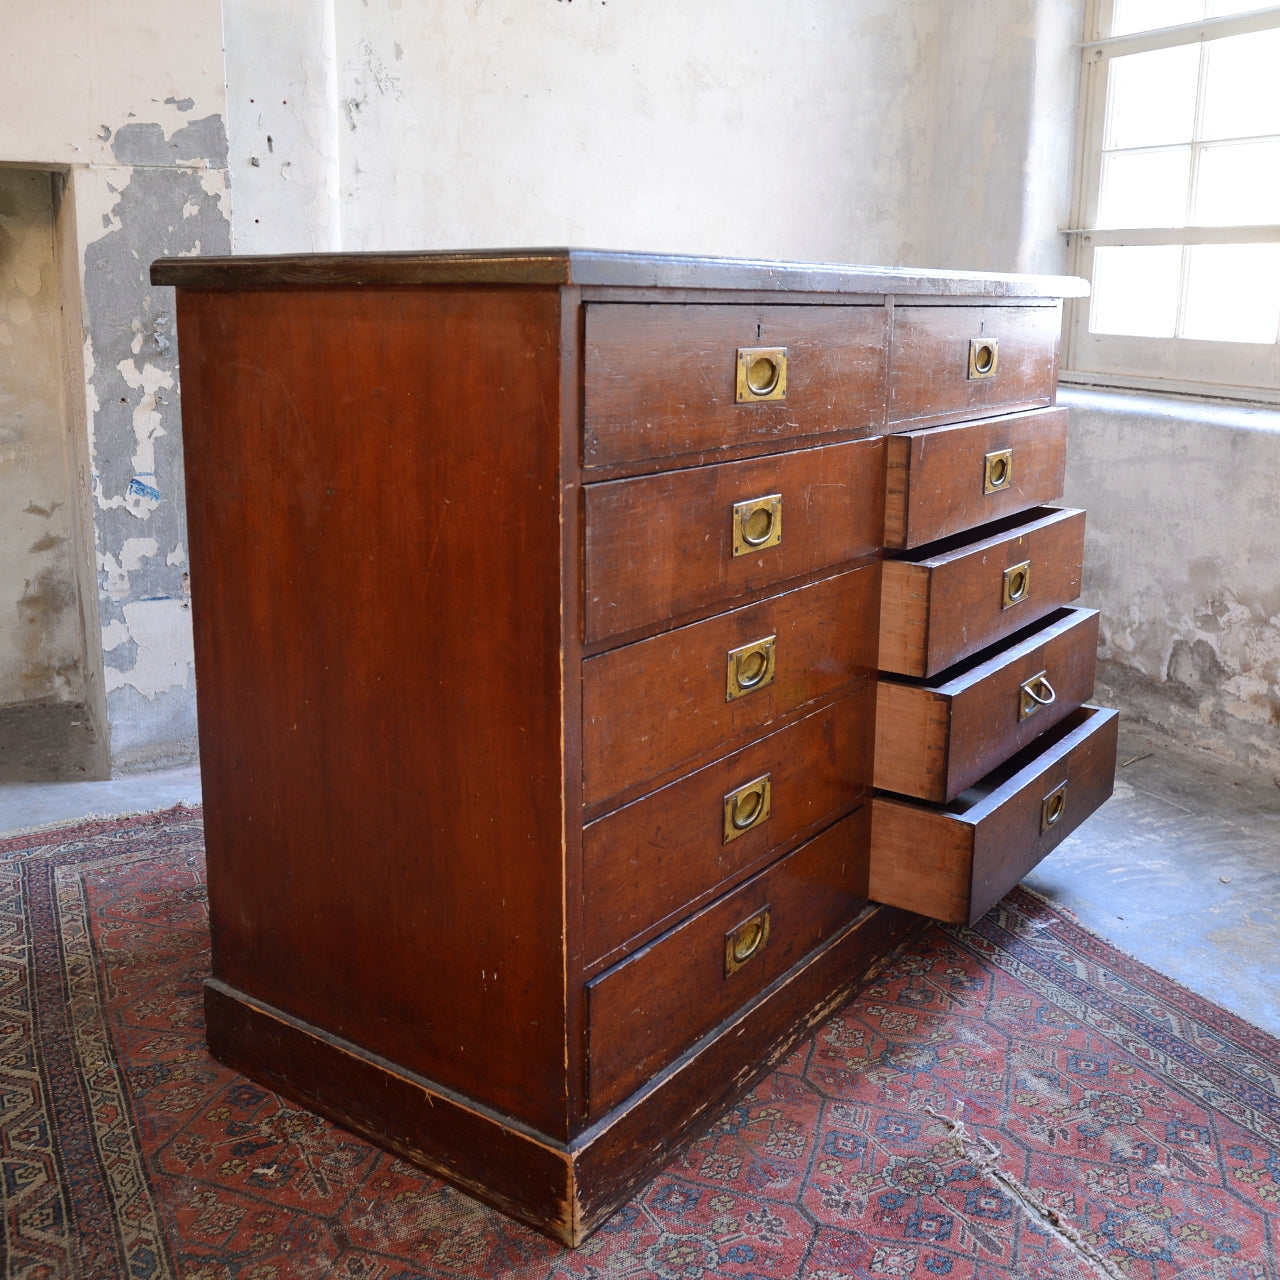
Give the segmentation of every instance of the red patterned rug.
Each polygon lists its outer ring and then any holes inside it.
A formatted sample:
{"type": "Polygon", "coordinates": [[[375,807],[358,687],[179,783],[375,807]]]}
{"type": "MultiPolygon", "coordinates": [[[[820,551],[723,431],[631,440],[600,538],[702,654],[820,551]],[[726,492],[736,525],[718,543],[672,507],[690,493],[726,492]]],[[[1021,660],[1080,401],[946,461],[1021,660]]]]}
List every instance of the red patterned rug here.
{"type": "Polygon", "coordinates": [[[202,1045],[201,986],[208,962],[200,812],[181,809],[0,839],[0,1277],[262,1280],[333,1276],[369,1280],[496,1276],[761,1280],[878,1277],[966,1280],[1121,1277],[1137,1280],[1277,1280],[1280,1254],[1280,1042],[1127,958],[1030,894],[1017,890],[973,929],[931,929],[576,1252],[570,1252],[212,1062],[202,1045]]]}

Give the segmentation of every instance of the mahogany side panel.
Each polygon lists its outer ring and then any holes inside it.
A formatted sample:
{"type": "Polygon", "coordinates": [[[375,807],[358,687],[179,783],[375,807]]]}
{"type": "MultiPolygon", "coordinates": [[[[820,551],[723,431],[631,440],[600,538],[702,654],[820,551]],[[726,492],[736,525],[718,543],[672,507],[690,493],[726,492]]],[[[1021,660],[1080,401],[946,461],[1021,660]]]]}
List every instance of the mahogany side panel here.
{"type": "Polygon", "coordinates": [[[773,451],[804,439],[834,433],[862,434],[883,424],[888,357],[886,309],[881,305],[838,306],[622,304],[592,303],[586,307],[583,459],[585,467],[684,456],[753,443],[773,451]],[[736,403],[738,348],[787,348],[786,391],[782,400],[736,403]]]}
{"type": "Polygon", "coordinates": [[[588,985],[589,1028],[589,1098],[592,1115],[598,1117],[620,1102],[695,1041],[854,919],[865,904],[869,815],[864,807],[593,981],[588,985]],[[770,912],[770,931],[764,944],[735,972],[726,971],[726,935],[765,908],[770,912]]]}
{"type": "Polygon", "coordinates": [[[816,699],[832,696],[870,676],[875,667],[879,565],[875,563],[688,626],[589,658],[582,663],[583,800],[589,808],[615,798],[634,798],[635,789],[741,745],[764,729],[816,699]],[[732,700],[727,699],[728,657],[730,650],[776,636],[774,680],[732,700]]]}
{"type": "Polygon", "coordinates": [[[871,555],[878,548],[882,522],[881,470],[883,440],[878,438],[609,482],[585,486],[585,638],[590,643],[773,589],[786,582],[871,555]],[[767,548],[735,554],[735,504],[777,496],[780,540],[767,548]]]}
{"type": "Polygon", "coordinates": [[[354,289],[180,293],[186,467],[214,973],[229,985],[552,1133],[566,1131],[563,846],[564,842],[559,426],[560,303],[556,290],[354,289]]]}
{"type": "Polygon", "coordinates": [[[885,547],[898,549],[918,546],[1061,497],[1065,478],[1068,415],[1066,409],[1049,409],[959,425],[942,426],[888,436],[887,441],[885,547]],[[988,492],[987,455],[1008,450],[1011,479],[988,492]]]}
{"type": "Polygon", "coordinates": [[[734,878],[782,854],[853,808],[863,799],[869,785],[870,735],[874,687],[869,681],[860,689],[766,737],[588,825],[584,833],[583,936],[591,963],[697,908],[734,878]],[[731,839],[725,839],[725,796],[742,786],[767,775],[771,798],[768,818],[731,839]]]}

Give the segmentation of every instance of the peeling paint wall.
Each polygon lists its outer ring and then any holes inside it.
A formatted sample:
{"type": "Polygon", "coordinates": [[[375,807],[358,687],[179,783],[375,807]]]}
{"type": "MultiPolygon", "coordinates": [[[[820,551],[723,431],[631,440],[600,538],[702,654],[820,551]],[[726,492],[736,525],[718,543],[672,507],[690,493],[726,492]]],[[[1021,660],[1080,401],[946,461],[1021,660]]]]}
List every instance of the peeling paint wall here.
{"type": "Polygon", "coordinates": [[[1147,397],[1065,390],[1061,398],[1071,409],[1066,501],[1089,510],[1082,603],[1101,609],[1099,699],[1120,707],[1123,714],[1161,725],[1185,741],[1280,776],[1280,537],[1280,412],[1206,405],[1147,397]]]}
{"type": "Polygon", "coordinates": [[[6,24],[0,67],[0,159],[58,168],[59,226],[67,329],[78,368],[70,386],[66,420],[80,425],[73,469],[85,486],[73,505],[86,515],[80,543],[93,549],[97,573],[94,650],[109,728],[113,770],[194,758],[196,738],[173,291],[149,285],[149,263],[160,255],[228,252],[231,243],[220,3],[194,0],[178,13],[135,0],[93,5],[54,0],[42,6],[26,6],[6,24]]]}
{"type": "Polygon", "coordinates": [[[85,697],[84,638],[80,624],[73,549],[73,501],[64,427],[59,284],[55,251],[53,187],[49,172],[20,168],[0,168],[0,706],[39,701],[75,702],[85,697]]]}

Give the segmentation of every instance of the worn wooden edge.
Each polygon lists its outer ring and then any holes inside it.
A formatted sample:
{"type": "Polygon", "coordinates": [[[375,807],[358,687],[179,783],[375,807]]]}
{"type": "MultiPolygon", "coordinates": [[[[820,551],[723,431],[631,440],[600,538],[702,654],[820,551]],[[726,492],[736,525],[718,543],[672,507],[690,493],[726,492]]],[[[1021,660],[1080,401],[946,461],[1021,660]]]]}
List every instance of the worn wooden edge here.
{"type": "Polygon", "coordinates": [[[626,288],[702,288],[771,291],[816,290],[838,294],[899,294],[977,297],[1080,297],[1088,292],[1087,282],[1076,277],[917,270],[869,266],[656,254],[556,247],[336,254],[249,255],[161,258],[152,263],[150,283],[188,288],[243,289],[285,285],[332,286],[438,284],[500,284],[610,286],[626,288]]]}
{"type": "Polygon", "coordinates": [[[888,677],[877,680],[873,780],[875,788],[937,802],[945,801],[949,774],[951,708],[949,699],[926,685],[901,682],[888,677]]]}
{"type": "Polygon", "coordinates": [[[954,923],[965,923],[968,918],[974,835],[972,826],[946,812],[896,797],[876,796],[872,803],[868,894],[876,901],[919,912],[934,919],[954,923]]]}
{"type": "Polygon", "coordinates": [[[929,631],[931,576],[929,570],[907,560],[885,559],[882,564],[879,644],[877,665],[880,671],[909,676],[925,676],[927,656],[925,646],[929,631]]]}
{"type": "Polygon", "coordinates": [[[204,984],[209,1050],[219,1061],[459,1187],[510,1216],[573,1248],[580,1244],[705,1129],[722,1109],[760,1078],[892,960],[893,953],[926,923],[919,915],[871,903],[851,924],[772,984],[619,1107],[569,1142],[547,1137],[213,979],[204,984]]]}

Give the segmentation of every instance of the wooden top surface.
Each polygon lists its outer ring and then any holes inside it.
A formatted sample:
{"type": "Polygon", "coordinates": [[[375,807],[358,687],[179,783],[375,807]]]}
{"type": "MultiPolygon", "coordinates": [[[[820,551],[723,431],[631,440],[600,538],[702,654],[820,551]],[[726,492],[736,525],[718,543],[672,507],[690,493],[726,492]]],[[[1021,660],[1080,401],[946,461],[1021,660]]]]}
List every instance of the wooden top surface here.
{"type": "Polygon", "coordinates": [[[247,289],[283,286],[463,284],[572,285],[586,287],[650,288],[908,295],[913,296],[1055,298],[1085,296],[1088,284],[1077,277],[998,274],[616,252],[562,248],[170,258],[157,260],[151,267],[151,283],[197,289],[247,289]]]}

